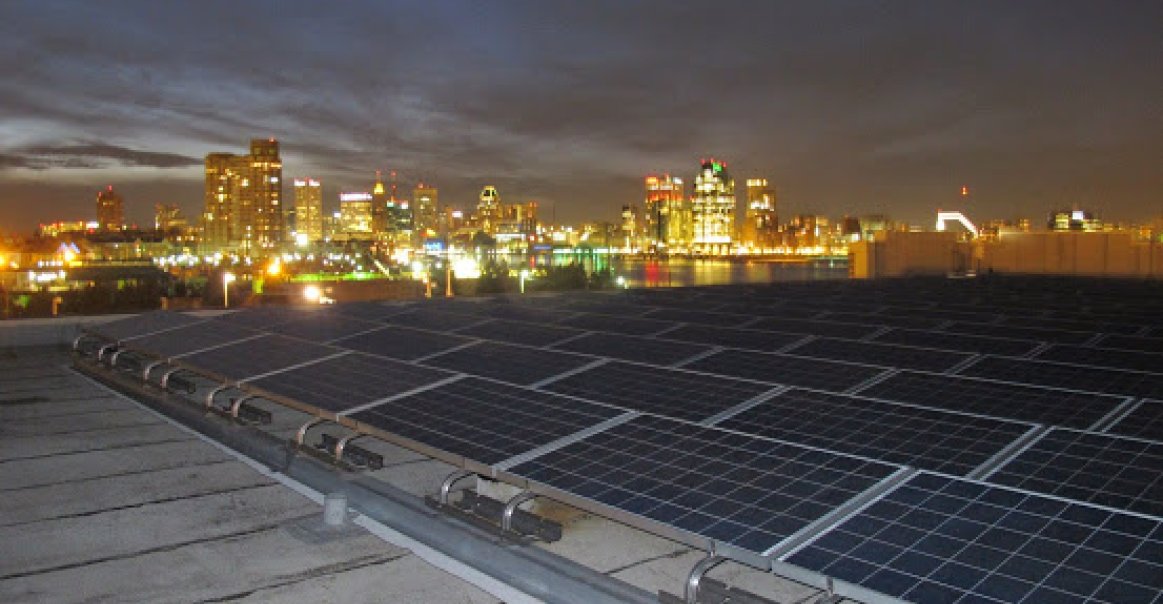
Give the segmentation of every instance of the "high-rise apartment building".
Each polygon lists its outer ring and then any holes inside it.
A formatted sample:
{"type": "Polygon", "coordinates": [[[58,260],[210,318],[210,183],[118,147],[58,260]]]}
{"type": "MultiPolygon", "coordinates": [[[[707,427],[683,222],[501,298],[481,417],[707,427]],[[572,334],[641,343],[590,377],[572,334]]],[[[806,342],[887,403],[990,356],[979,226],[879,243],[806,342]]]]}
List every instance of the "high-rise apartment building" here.
{"type": "Polygon", "coordinates": [[[412,207],[415,233],[422,243],[425,238],[435,237],[439,234],[438,193],[438,188],[420,181],[413,190],[412,207]]]}
{"type": "Polygon", "coordinates": [[[647,251],[662,252],[671,249],[686,247],[689,241],[689,209],[686,204],[683,179],[672,177],[668,174],[646,176],[645,181],[646,196],[645,201],[643,246],[647,251]]]}
{"type": "Polygon", "coordinates": [[[374,237],[373,220],[373,194],[366,192],[348,192],[339,194],[340,204],[338,231],[349,238],[354,239],[370,240],[374,237]]]}
{"type": "Polygon", "coordinates": [[[98,192],[96,199],[96,205],[97,221],[100,229],[113,231],[122,229],[124,225],[124,206],[122,197],[114,191],[111,184],[106,189],[98,192]]]}
{"type": "Polygon", "coordinates": [[[311,242],[316,242],[324,239],[323,224],[322,186],[320,181],[312,178],[294,179],[294,202],[295,232],[311,242]]]}
{"type": "Polygon", "coordinates": [[[282,167],[277,140],[273,139],[252,139],[249,154],[210,153],[205,158],[204,210],[202,219],[203,241],[206,246],[213,249],[231,248],[246,256],[265,254],[278,246],[285,240],[285,219],[282,201],[282,167]]]}
{"type": "Polygon", "coordinates": [[[742,244],[762,250],[776,246],[777,218],[775,189],[769,185],[767,178],[751,178],[746,181],[747,189],[747,202],[741,236],[742,244]]]}
{"type": "Polygon", "coordinates": [[[479,228],[487,234],[494,234],[497,228],[498,222],[501,217],[501,203],[499,194],[497,190],[494,186],[489,185],[484,187],[480,193],[476,216],[479,228]]]}
{"type": "Polygon", "coordinates": [[[691,203],[692,224],[693,228],[692,251],[696,253],[717,255],[729,253],[733,239],[736,201],[734,191],[734,182],[729,176],[725,163],[712,159],[702,161],[700,173],[695,177],[694,192],[691,203]]]}

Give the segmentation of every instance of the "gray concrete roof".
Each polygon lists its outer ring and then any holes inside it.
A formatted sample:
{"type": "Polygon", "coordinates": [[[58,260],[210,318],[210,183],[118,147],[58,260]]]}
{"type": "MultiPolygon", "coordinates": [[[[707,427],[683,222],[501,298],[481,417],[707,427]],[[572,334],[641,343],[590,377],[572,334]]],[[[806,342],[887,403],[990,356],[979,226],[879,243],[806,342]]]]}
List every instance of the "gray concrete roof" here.
{"type": "Polygon", "coordinates": [[[210,443],[70,371],[67,355],[51,349],[21,348],[2,352],[0,380],[0,602],[181,602],[206,601],[273,602],[499,602],[495,596],[352,524],[344,530],[323,530],[320,506],[210,443]]]}

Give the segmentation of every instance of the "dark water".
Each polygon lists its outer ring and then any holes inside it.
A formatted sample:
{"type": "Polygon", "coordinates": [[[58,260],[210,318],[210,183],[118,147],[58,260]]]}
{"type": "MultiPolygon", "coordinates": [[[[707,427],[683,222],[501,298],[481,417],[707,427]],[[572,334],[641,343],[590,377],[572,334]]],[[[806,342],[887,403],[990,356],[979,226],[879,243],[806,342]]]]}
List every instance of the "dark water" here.
{"type": "Polygon", "coordinates": [[[831,279],[843,279],[848,277],[848,269],[846,260],[829,261],[823,260],[803,263],[682,259],[654,260],[627,258],[614,258],[609,263],[616,276],[624,277],[627,286],[632,288],[651,287],[675,287],[831,279]]]}

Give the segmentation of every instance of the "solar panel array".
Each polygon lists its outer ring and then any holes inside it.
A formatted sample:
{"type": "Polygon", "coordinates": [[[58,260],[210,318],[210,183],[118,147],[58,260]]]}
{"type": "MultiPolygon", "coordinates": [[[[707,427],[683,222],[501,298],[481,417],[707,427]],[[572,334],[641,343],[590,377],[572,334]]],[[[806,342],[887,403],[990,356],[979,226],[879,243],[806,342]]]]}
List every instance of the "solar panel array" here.
{"type": "Polygon", "coordinates": [[[1075,280],[984,280],[980,283],[913,279],[899,281],[794,283],[600,294],[396,304],[358,303],[323,309],[261,308],[209,319],[163,311],[91,328],[92,336],[136,354],[158,359],[361,431],[700,547],[708,546],[749,563],[768,558],[811,581],[833,576],[850,595],[884,595],[922,602],[1163,601],[1163,543],[1163,386],[1163,323],[1151,285],[1114,282],[1109,291],[1075,280]]]}

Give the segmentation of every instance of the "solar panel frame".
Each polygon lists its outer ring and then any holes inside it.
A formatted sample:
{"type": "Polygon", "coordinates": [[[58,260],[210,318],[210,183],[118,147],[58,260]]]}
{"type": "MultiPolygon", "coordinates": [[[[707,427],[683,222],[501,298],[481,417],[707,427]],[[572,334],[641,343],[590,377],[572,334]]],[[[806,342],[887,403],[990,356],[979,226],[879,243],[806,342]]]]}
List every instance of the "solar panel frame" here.
{"type": "Polygon", "coordinates": [[[677,326],[677,322],[659,320],[637,317],[609,315],[592,313],[583,313],[561,319],[558,324],[563,326],[585,331],[599,331],[630,335],[649,335],[661,332],[677,326]]]}
{"type": "Polygon", "coordinates": [[[265,330],[276,334],[294,337],[314,342],[327,342],[383,327],[382,323],[360,319],[336,313],[316,313],[311,316],[299,318],[267,327],[265,330]]]}
{"type": "Polygon", "coordinates": [[[709,548],[713,542],[718,553],[758,566],[766,564],[766,553],[846,503],[901,472],[898,466],[655,416],[642,415],[503,471],[505,479],[519,486],[699,548],[709,548]]]}
{"type": "Polygon", "coordinates": [[[726,313],[704,310],[693,310],[669,307],[653,308],[643,316],[643,318],[720,327],[735,327],[755,319],[750,316],[731,313],[726,313]]]}
{"type": "Polygon", "coordinates": [[[1163,338],[1136,336],[1116,334],[1107,334],[1093,346],[1100,348],[1106,348],[1156,353],[1163,353],[1163,338]]]}
{"type": "Polygon", "coordinates": [[[616,361],[612,361],[542,385],[538,389],[619,406],[636,411],[695,421],[702,421],[741,404],[771,393],[775,386],[682,370],[616,361]]]}
{"type": "Polygon", "coordinates": [[[1081,365],[1157,373],[1163,373],[1163,353],[1154,353],[1083,346],[1055,344],[1042,349],[1031,357],[1035,360],[1042,360],[1081,365]]]}
{"type": "Polygon", "coordinates": [[[1084,344],[1096,335],[1092,332],[1078,332],[1050,329],[1030,328],[1002,325],[995,323],[986,324],[963,322],[955,322],[942,327],[940,330],[951,333],[961,333],[969,335],[983,335],[993,337],[1004,337],[1070,344],[1084,344]]]}
{"type": "Polygon", "coordinates": [[[124,339],[121,343],[122,347],[164,359],[170,359],[180,355],[224,345],[243,340],[262,336],[264,332],[254,330],[219,321],[209,320],[165,331],[124,339]]]}
{"type": "Polygon", "coordinates": [[[905,370],[851,392],[864,396],[995,417],[1084,429],[1092,428],[1127,401],[1126,397],[1022,384],[957,375],[935,374],[905,370]]]}
{"type": "Polygon", "coordinates": [[[273,334],[264,334],[258,337],[187,354],[172,358],[170,362],[195,372],[228,383],[237,383],[345,352],[338,348],[273,334]]]}
{"type": "Polygon", "coordinates": [[[713,350],[712,346],[644,337],[615,334],[604,332],[589,332],[579,337],[550,345],[552,349],[613,358],[628,361],[667,366],[713,350]]]}
{"type": "Polygon", "coordinates": [[[1138,402],[1133,408],[1106,427],[1105,431],[1109,433],[1163,442],[1163,401],[1145,399],[1138,402]]]}
{"type": "Polygon", "coordinates": [[[800,547],[780,557],[780,561],[837,579],[837,593],[874,600],[887,596],[918,602],[1128,602],[1163,602],[1158,577],[1163,577],[1163,523],[1160,519],[1103,508],[1011,488],[921,471],[800,547]]]}
{"type": "Polygon", "coordinates": [[[81,328],[84,332],[110,340],[117,341],[170,330],[206,321],[205,319],[181,313],[162,310],[156,310],[105,323],[85,325],[81,328]]]}
{"type": "Polygon", "coordinates": [[[987,355],[957,372],[962,375],[1035,385],[1065,388],[1080,391],[1130,396],[1158,398],[1163,397],[1163,375],[1130,370],[1078,365],[1056,362],[987,355]]]}
{"type": "Polygon", "coordinates": [[[408,361],[446,352],[478,341],[474,339],[448,333],[417,329],[395,325],[381,325],[380,329],[356,334],[329,342],[330,345],[374,355],[408,361]]]}
{"type": "Polygon", "coordinates": [[[390,324],[416,328],[427,329],[433,331],[449,332],[466,327],[489,319],[481,316],[448,312],[426,307],[418,307],[384,317],[381,321],[390,324]]]}
{"type": "Polygon", "coordinates": [[[948,333],[933,331],[913,330],[896,328],[876,335],[868,341],[931,348],[985,354],[991,353],[1009,356],[1023,356],[1033,351],[1041,345],[1039,341],[948,333]]]}
{"type": "Polygon", "coordinates": [[[455,331],[456,334],[482,339],[519,344],[536,347],[549,346],[557,342],[586,333],[585,331],[555,325],[500,319],[490,319],[455,331]]]}
{"type": "Polygon", "coordinates": [[[937,372],[947,371],[973,358],[973,354],[946,350],[832,338],[819,337],[789,349],[787,353],[799,356],[851,362],[867,362],[867,359],[874,359],[878,365],[904,369],[937,372]]]}
{"type": "Polygon", "coordinates": [[[411,445],[439,452],[439,458],[463,467],[484,468],[486,475],[495,475],[505,462],[548,447],[591,429],[611,423],[628,420],[635,415],[624,409],[470,376],[461,379],[386,400],[339,416],[339,422],[358,431],[373,434],[405,446],[411,445]]]}
{"type": "Polygon", "coordinates": [[[989,482],[1163,518],[1163,443],[1095,432],[1051,428],[985,477],[989,482]]]}
{"type": "Polygon", "coordinates": [[[1037,424],[962,413],[864,397],[796,388],[791,388],[714,424],[733,431],[782,440],[882,461],[960,476],[970,474],[1034,431],[1037,424]]]}
{"type": "Polygon", "coordinates": [[[749,329],[780,332],[854,339],[858,339],[871,335],[881,328],[877,325],[867,325],[852,323],[810,319],[795,319],[767,316],[748,324],[749,329]]]}
{"type": "Polygon", "coordinates": [[[793,354],[765,353],[727,349],[698,359],[685,365],[684,368],[719,375],[834,392],[843,392],[884,374],[889,368],[870,365],[797,356],[793,354]]]}
{"type": "Polygon", "coordinates": [[[348,352],[342,356],[330,357],[244,382],[240,387],[246,392],[316,415],[333,419],[355,408],[419,389],[431,387],[461,376],[442,370],[356,352],[348,352]]]}
{"type": "Polygon", "coordinates": [[[526,386],[534,384],[555,376],[576,371],[603,360],[577,354],[497,342],[480,342],[423,358],[419,362],[426,365],[526,386]]]}
{"type": "Polygon", "coordinates": [[[808,337],[802,334],[796,334],[738,328],[713,327],[687,324],[654,336],[662,340],[701,344],[705,344],[765,352],[774,352],[785,348],[808,337]]]}

